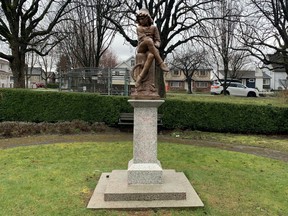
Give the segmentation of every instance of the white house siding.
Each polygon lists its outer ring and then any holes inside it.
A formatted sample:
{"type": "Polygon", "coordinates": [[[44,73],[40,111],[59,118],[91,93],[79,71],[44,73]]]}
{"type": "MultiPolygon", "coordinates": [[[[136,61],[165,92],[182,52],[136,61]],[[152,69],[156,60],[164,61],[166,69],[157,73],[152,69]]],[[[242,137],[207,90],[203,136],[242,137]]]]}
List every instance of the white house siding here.
{"type": "Polygon", "coordinates": [[[130,73],[132,69],[135,65],[135,57],[130,57],[130,58],[123,62],[122,62],[115,67],[116,68],[111,69],[112,77],[112,85],[120,85],[124,86],[126,84],[130,85],[134,85],[134,82],[132,78],[130,78],[130,73]],[[126,77],[126,81],[125,79],[126,77]]]}
{"type": "Polygon", "coordinates": [[[10,74],[3,72],[0,71],[0,88],[8,88],[12,87],[12,84],[10,80],[10,74]]]}
{"type": "Polygon", "coordinates": [[[280,81],[282,79],[286,79],[287,77],[287,76],[286,72],[276,72],[269,70],[264,71],[270,76],[271,76],[271,81],[270,83],[271,89],[276,90],[282,90],[283,88],[283,86],[280,81]]]}
{"type": "Polygon", "coordinates": [[[9,62],[7,60],[1,59],[0,60],[0,88],[12,88],[13,86],[13,81],[11,80],[12,74],[12,73],[9,66],[9,62]]]}
{"type": "Polygon", "coordinates": [[[255,89],[256,87],[259,91],[263,91],[263,73],[261,69],[257,68],[256,67],[255,74],[255,89]]]}
{"type": "Polygon", "coordinates": [[[277,90],[282,90],[284,89],[283,85],[280,80],[285,80],[287,76],[287,74],[282,72],[274,72],[273,75],[274,73],[274,77],[275,83],[274,81],[275,87],[272,89],[277,90]]]}

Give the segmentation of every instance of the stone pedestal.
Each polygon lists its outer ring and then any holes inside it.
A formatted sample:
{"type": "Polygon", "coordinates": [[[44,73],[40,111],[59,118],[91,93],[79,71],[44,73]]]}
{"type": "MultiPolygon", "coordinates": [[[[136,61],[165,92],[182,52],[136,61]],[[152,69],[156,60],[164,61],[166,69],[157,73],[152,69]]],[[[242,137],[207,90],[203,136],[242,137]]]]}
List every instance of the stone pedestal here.
{"type": "Polygon", "coordinates": [[[178,207],[199,207],[204,206],[202,202],[186,177],[183,172],[175,172],[175,170],[163,170],[160,163],[157,158],[157,113],[158,108],[165,100],[129,100],[129,102],[134,108],[133,156],[133,158],[128,164],[128,170],[114,170],[110,173],[103,173],[100,178],[92,196],[88,204],[87,208],[96,209],[120,209],[137,208],[141,209],[145,208],[178,207]]]}
{"type": "Polygon", "coordinates": [[[134,108],[134,119],[133,142],[133,159],[129,162],[128,167],[128,184],[162,184],[162,170],[160,162],[157,158],[157,112],[158,108],[165,100],[130,100],[128,101],[134,108]]]}

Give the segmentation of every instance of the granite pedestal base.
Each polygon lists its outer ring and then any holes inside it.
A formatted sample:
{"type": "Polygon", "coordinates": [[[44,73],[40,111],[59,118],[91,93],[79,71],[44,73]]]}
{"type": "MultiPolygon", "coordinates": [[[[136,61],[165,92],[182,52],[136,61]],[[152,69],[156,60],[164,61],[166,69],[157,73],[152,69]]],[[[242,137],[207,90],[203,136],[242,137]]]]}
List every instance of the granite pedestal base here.
{"type": "Polygon", "coordinates": [[[163,170],[162,176],[163,180],[162,184],[128,184],[128,175],[127,170],[115,170],[110,173],[102,173],[95,190],[88,204],[87,208],[96,209],[127,209],[160,208],[183,207],[200,207],[204,206],[202,202],[186,177],[182,172],[175,172],[175,170],[163,170]]]}
{"type": "Polygon", "coordinates": [[[133,159],[129,161],[128,168],[128,184],[162,184],[162,170],[161,165],[157,157],[157,123],[158,115],[157,111],[159,106],[164,103],[164,100],[127,100],[134,108],[134,116],[133,139],[133,159]]]}
{"type": "Polygon", "coordinates": [[[133,158],[128,165],[128,170],[115,170],[110,173],[103,173],[101,176],[87,207],[95,209],[119,209],[142,208],[187,207],[200,207],[204,206],[202,202],[186,177],[183,173],[172,170],[163,170],[160,162],[157,158],[157,109],[165,100],[127,100],[134,108],[133,150],[133,158]]]}
{"type": "Polygon", "coordinates": [[[160,161],[159,161],[155,163],[134,163],[133,159],[129,161],[128,166],[128,184],[161,184],[163,181],[162,175],[163,171],[161,166],[160,161]]]}

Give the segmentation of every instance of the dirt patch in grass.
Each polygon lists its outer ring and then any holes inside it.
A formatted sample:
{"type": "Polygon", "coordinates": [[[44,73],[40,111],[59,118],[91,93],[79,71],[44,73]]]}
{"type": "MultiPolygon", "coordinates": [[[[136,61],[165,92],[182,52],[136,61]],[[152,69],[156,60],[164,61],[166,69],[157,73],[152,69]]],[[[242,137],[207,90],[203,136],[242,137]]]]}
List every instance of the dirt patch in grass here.
{"type": "Polygon", "coordinates": [[[230,151],[240,152],[249,154],[253,154],[255,155],[283,161],[288,162],[288,153],[283,152],[267,148],[261,147],[251,146],[232,144],[222,143],[214,141],[201,140],[185,139],[179,138],[175,138],[164,136],[161,137],[162,141],[172,142],[197,146],[207,147],[211,147],[230,151]]]}
{"type": "MultiPolygon", "coordinates": [[[[0,138],[0,148],[2,149],[21,146],[38,145],[50,144],[57,143],[64,143],[87,142],[98,142],[133,141],[133,132],[122,132],[116,129],[105,130],[100,133],[91,133],[69,134],[62,135],[60,134],[50,134],[27,136],[23,137],[9,138],[0,138]]],[[[221,149],[231,151],[241,152],[283,161],[288,162],[288,152],[286,152],[275,150],[265,147],[261,147],[244,145],[240,145],[236,143],[227,143],[208,140],[201,140],[190,138],[189,139],[180,137],[178,138],[171,136],[171,132],[161,132],[158,137],[158,142],[169,142],[190,145],[205,147],[209,147],[221,149]]]]}

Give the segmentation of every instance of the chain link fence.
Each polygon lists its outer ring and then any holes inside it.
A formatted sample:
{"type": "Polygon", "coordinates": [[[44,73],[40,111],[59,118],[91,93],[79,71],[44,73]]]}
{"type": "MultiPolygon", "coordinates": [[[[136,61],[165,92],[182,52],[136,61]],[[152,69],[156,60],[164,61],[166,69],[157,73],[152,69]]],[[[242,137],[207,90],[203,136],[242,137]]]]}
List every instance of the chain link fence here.
{"type": "Polygon", "coordinates": [[[91,68],[78,68],[72,70],[65,74],[60,72],[58,81],[59,83],[59,91],[84,92],[99,93],[103,95],[122,95],[126,96],[130,95],[131,89],[131,79],[130,72],[125,68],[91,68]]]}

